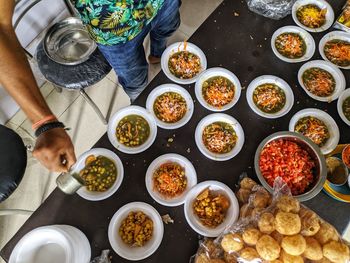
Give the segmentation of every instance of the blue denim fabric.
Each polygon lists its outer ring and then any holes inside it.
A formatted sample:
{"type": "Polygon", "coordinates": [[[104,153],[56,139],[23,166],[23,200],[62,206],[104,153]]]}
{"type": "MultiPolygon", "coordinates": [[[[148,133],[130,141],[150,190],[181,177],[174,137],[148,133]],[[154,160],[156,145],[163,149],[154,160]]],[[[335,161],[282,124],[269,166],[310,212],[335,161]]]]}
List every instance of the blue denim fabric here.
{"type": "Polygon", "coordinates": [[[181,0],[165,0],[163,6],[159,11],[155,18],[144,28],[140,34],[130,41],[126,43],[109,46],[98,44],[100,50],[117,73],[119,82],[130,97],[133,102],[146,86],[148,82],[148,64],[146,60],[143,44],[144,39],[148,33],[150,33],[151,47],[151,55],[160,58],[166,47],[166,40],[172,33],[176,31],[180,24],[180,19],[179,8],[181,4],[181,0]]]}

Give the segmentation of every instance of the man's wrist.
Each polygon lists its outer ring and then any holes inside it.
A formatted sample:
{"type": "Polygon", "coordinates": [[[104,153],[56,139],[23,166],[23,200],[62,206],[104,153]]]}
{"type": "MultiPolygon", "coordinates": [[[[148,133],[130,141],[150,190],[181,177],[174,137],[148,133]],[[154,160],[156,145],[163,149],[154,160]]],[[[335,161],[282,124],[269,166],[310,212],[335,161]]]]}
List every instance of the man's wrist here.
{"type": "Polygon", "coordinates": [[[57,122],[57,119],[55,115],[51,114],[49,115],[48,115],[44,117],[38,121],[34,123],[33,122],[32,128],[34,131],[38,129],[41,126],[47,123],[53,122],[57,122]]]}
{"type": "Polygon", "coordinates": [[[47,122],[39,127],[35,130],[35,136],[38,137],[43,133],[44,133],[52,129],[59,128],[65,129],[65,125],[61,122],[57,121],[53,121],[51,122],[47,122]]]}

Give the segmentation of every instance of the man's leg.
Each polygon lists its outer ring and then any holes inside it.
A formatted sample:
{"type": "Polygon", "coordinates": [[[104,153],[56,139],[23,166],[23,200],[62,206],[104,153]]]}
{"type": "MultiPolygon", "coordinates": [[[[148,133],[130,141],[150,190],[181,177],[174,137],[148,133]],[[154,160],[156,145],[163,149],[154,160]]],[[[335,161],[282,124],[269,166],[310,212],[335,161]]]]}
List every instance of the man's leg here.
{"type": "Polygon", "coordinates": [[[165,0],[163,6],[155,18],[151,23],[151,30],[150,35],[151,45],[150,58],[151,58],[150,62],[154,61],[154,58],[160,58],[162,54],[166,47],[166,42],[168,37],[169,37],[177,30],[180,25],[180,17],[179,8],[181,4],[181,0],[165,0]]]}
{"type": "Polygon", "coordinates": [[[140,33],[137,37],[130,41],[124,44],[119,44],[111,46],[98,45],[100,50],[104,56],[117,73],[118,77],[118,82],[122,85],[124,89],[133,102],[146,86],[148,81],[148,64],[146,60],[145,55],[144,49],[142,44],[144,38],[147,33],[145,27],[145,32],[140,33]]]}

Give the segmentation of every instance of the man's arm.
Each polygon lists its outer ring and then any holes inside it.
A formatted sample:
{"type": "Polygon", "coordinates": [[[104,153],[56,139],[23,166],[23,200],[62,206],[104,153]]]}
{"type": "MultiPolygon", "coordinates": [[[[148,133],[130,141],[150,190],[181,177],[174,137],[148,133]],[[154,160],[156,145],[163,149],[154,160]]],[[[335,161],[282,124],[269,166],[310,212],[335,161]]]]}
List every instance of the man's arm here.
{"type": "MultiPolygon", "coordinates": [[[[15,4],[15,0],[0,0],[0,83],[16,101],[25,113],[31,122],[35,123],[52,114],[41,93],[37,85],[24,52],[16,36],[12,23],[12,18],[15,4]]],[[[49,169],[53,171],[65,171],[76,161],[73,146],[71,141],[64,129],[59,128],[55,128],[40,135],[37,140],[33,155],[44,165],[49,169]],[[67,160],[66,164],[62,164],[62,160],[67,160]]]]}

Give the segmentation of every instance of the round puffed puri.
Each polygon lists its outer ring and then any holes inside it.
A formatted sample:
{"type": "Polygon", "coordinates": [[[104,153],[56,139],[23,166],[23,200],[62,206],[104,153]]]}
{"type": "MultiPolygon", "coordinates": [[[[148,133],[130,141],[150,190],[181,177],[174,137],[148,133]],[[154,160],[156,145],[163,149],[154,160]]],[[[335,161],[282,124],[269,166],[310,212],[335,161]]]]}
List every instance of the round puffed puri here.
{"type": "Polygon", "coordinates": [[[250,194],[251,194],[251,191],[247,189],[241,188],[237,191],[236,195],[239,201],[239,202],[244,203],[248,203],[250,194]]]}
{"type": "Polygon", "coordinates": [[[325,222],[323,222],[320,224],[320,228],[319,230],[315,235],[314,237],[318,240],[321,245],[323,245],[331,241],[338,241],[339,237],[337,232],[334,227],[329,224],[325,222]]]}
{"type": "Polygon", "coordinates": [[[303,236],[299,234],[291,236],[286,236],[282,239],[281,246],[285,252],[289,254],[289,255],[298,256],[302,254],[305,251],[306,247],[306,242],[303,236]]]}
{"type": "Polygon", "coordinates": [[[262,235],[260,231],[258,229],[254,228],[248,228],[243,232],[242,237],[243,239],[246,244],[251,246],[255,246],[258,240],[261,236],[262,235]]]}
{"type": "Polygon", "coordinates": [[[323,257],[322,247],[316,239],[311,237],[305,237],[306,244],[306,248],[303,254],[304,257],[311,260],[321,260],[323,257]]]}
{"type": "Polygon", "coordinates": [[[246,189],[250,190],[250,192],[257,183],[255,181],[248,177],[246,177],[242,179],[240,183],[240,187],[246,189]]]}
{"type": "Polygon", "coordinates": [[[286,195],[282,195],[278,200],[276,205],[278,209],[284,212],[287,212],[298,213],[300,209],[300,205],[299,201],[291,196],[286,195]]]}
{"type": "Polygon", "coordinates": [[[237,263],[237,255],[234,253],[230,253],[224,252],[224,259],[226,263],[237,263]]]}
{"type": "Polygon", "coordinates": [[[301,219],[301,234],[304,236],[313,236],[319,231],[320,227],[319,216],[318,218],[317,214],[310,210],[305,208],[301,208],[299,214],[299,215],[301,219]]]}
{"type": "Polygon", "coordinates": [[[243,248],[244,246],[244,242],[242,238],[239,234],[235,233],[231,233],[224,235],[224,236],[221,242],[221,247],[222,245],[223,250],[229,253],[233,252],[237,252],[243,248]]]}
{"type": "Polygon", "coordinates": [[[258,222],[258,226],[260,231],[263,233],[269,234],[273,232],[275,229],[275,218],[273,214],[267,212],[262,214],[258,222]]]}
{"type": "Polygon", "coordinates": [[[284,251],[282,250],[281,254],[281,258],[283,262],[284,263],[304,263],[304,261],[302,257],[300,256],[296,256],[290,255],[284,251]]]}
{"type": "Polygon", "coordinates": [[[299,233],[301,229],[301,221],[299,215],[297,214],[292,213],[288,212],[279,212],[276,214],[275,221],[275,227],[277,231],[281,234],[286,235],[294,235],[299,233]]]}
{"type": "Polygon", "coordinates": [[[269,205],[271,198],[269,193],[264,189],[259,189],[253,196],[253,206],[256,208],[265,208],[269,205]]]}
{"type": "Polygon", "coordinates": [[[240,209],[240,218],[243,218],[251,216],[253,209],[251,207],[250,208],[248,204],[244,204],[240,209]]]}
{"type": "Polygon", "coordinates": [[[259,259],[260,257],[256,250],[254,248],[248,247],[243,249],[239,252],[239,256],[240,258],[245,260],[246,261],[253,261],[255,259],[259,259]]]}
{"type": "Polygon", "coordinates": [[[323,246],[323,255],[328,259],[333,262],[340,263],[346,263],[349,261],[350,257],[349,247],[346,245],[342,243],[334,241],[331,241],[323,246]]]}
{"type": "Polygon", "coordinates": [[[271,236],[267,235],[263,235],[258,241],[256,245],[256,249],[261,258],[265,260],[269,260],[269,261],[278,259],[281,249],[279,245],[271,236]]]}
{"type": "Polygon", "coordinates": [[[204,253],[200,253],[202,254],[197,255],[195,259],[195,263],[209,263],[209,259],[210,260],[206,254],[204,253]]]}

